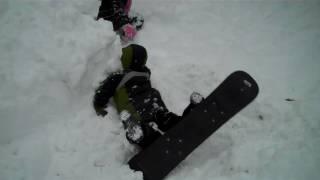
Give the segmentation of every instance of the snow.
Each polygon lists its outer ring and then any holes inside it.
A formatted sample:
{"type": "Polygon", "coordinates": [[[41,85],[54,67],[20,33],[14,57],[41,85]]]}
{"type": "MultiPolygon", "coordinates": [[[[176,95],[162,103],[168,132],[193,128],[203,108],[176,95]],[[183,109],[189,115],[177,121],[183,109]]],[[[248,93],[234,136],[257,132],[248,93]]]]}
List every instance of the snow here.
{"type": "Polygon", "coordinates": [[[194,104],[199,104],[204,98],[202,95],[196,92],[193,92],[190,97],[190,102],[192,102],[194,104]]]}
{"type": "MultiPolygon", "coordinates": [[[[169,109],[176,113],[181,114],[188,103],[190,94],[194,91],[207,96],[228,74],[236,70],[245,70],[256,79],[260,87],[260,94],[252,104],[236,116],[203,144],[168,176],[167,180],[212,179],[223,180],[244,179],[249,180],[318,179],[320,163],[320,123],[319,119],[320,83],[320,20],[320,1],[258,1],[236,0],[215,1],[207,0],[187,1],[175,0],[167,1],[145,0],[135,0],[134,9],[145,16],[145,26],[138,34],[135,42],[147,47],[149,58],[147,64],[152,72],[151,79],[154,87],[158,88],[169,109]]],[[[108,108],[109,115],[104,118],[96,116],[91,105],[94,90],[107,74],[120,69],[121,40],[112,32],[112,26],[109,22],[93,20],[99,6],[99,0],[0,0],[0,165],[0,180],[52,180],[59,179],[78,180],[83,179],[142,180],[141,173],[133,173],[125,163],[138,151],[125,140],[125,133],[118,115],[112,106],[108,108]]]]}
{"type": "Polygon", "coordinates": [[[136,142],[143,137],[143,132],[141,128],[141,126],[135,125],[133,127],[129,127],[126,131],[129,138],[130,139],[136,142]]]}

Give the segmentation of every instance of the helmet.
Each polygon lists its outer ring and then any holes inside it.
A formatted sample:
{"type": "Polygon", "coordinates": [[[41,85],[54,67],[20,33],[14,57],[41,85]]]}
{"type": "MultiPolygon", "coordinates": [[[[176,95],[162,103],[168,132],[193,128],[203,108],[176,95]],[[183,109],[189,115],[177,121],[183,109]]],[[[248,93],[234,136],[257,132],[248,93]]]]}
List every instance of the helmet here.
{"type": "Polygon", "coordinates": [[[129,70],[127,69],[138,71],[142,69],[145,65],[147,60],[147,53],[146,49],[142,46],[136,44],[132,44],[122,49],[122,51],[121,62],[124,69],[125,70],[129,70]]]}

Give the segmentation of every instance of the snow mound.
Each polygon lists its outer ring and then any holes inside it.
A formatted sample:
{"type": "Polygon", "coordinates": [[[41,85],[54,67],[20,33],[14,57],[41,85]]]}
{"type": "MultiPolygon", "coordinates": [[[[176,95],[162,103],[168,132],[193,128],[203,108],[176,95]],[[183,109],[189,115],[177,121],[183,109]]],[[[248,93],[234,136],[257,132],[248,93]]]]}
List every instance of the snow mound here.
{"type": "MultiPolygon", "coordinates": [[[[84,142],[89,141],[105,145],[104,139],[90,140],[85,131],[99,125],[105,127],[92,119],[98,119],[93,112],[91,105],[94,89],[107,73],[119,69],[120,65],[118,60],[121,50],[119,39],[112,30],[112,23],[94,20],[95,13],[99,2],[93,2],[88,0],[72,1],[48,0],[44,1],[36,0],[1,0],[0,5],[0,85],[0,168],[1,179],[20,179],[31,180],[58,177],[64,176],[64,170],[70,173],[70,164],[77,162],[82,155],[73,160],[69,160],[61,167],[59,159],[66,158],[66,154],[74,152],[79,148],[85,151],[84,156],[92,154],[93,149],[88,150],[84,142]],[[96,122],[90,126],[82,128],[87,123],[96,122]],[[64,169],[57,171],[57,166],[64,169]]],[[[95,160],[87,165],[94,168],[95,160]]],[[[117,122],[109,126],[117,129],[117,122]]],[[[126,157],[121,154],[112,158],[126,157]]],[[[97,161],[96,167],[102,164],[97,161]]],[[[100,147],[89,146],[95,148],[106,148],[100,147]]]]}
{"type": "Polygon", "coordinates": [[[33,128],[40,127],[40,124],[51,122],[61,115],[70,113],[70,110],[77,100],[81,98],[92,89],[92,81],[98,79],[92,75],[92,71],[93,66],[100,67],[98,65],[116,67],[115,63],[110,63],[113,57],[118,56],[119,52],[109,52],[109,60],[100,55],[105,51],[117,40],[111,29],[111,24],[94,21],[92,17],[82,12],[76,7],[77,3],[61,3],[64,1],[47,1],[43,2],[31,1],[3,1],[2,6],[0,22],[3,26],[0,30],[1,63],[0,70],[1,92],[0,97],[1,101],[0,110],[2,122],[6,124],[1,126],[0,135],[0,143],[4,143],[11,138],[22,136],[33,128]],[[20,132],[13,131],[19,128],[20,132]]]}

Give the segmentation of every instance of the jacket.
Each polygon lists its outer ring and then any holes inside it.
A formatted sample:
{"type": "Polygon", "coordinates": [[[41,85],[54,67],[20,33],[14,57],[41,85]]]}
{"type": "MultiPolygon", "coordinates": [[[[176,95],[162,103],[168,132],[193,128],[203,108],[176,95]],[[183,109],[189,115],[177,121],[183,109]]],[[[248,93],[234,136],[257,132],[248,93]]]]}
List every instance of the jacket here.
{"type": "Polygon", "coordinates": [[[160,93],[156,89],[152,88],[150,81],[150,70],[146,67],[141,71],[126,71],[114,73],[110,75],[107,79],[103,81],[97,89],[94,98],[94,103],[93,101],[95,107],[101,107],[105,108],[112,97],[119,113],[124,110],[127,110],[136,120],[146,122],[153,121],[154,116],[158,111],[164,112],[168,111],[162,99],[160,93]]]}

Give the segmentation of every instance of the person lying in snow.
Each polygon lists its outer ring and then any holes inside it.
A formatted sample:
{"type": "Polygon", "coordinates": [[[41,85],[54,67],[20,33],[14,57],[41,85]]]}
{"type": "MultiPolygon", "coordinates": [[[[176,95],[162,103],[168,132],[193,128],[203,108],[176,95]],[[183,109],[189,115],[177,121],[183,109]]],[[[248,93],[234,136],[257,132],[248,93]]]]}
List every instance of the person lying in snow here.
{"type": "Polygon", "coordinates": [[[97,17],[98,21],[101,17],[105,20],[110,21],[113,23],[113,30],[119,34],[122,40],[127,41],[133,40],[137,32],[137,30],[139,30],[143,27],[144,20],[142,16],[136,13],[131,16],[129,15],[130,7],[131,9],[132,0],[101,0],[101,3],[97,17]]]}
{"type": "Polygon", "coordinates": [[[124,71],[112,73],[105,81],[101,82],[100,86],[96,89],[93,101],[93,105],[97,115],[104,116],[108,113],[105,109],[110,98],[113,97],[117,109],[126,131],[126,137],[130,143],[136,144],[143,148],[147,147],[151,143],[178,122],[199,103],[204,99],[199,93],[192,93],[189,106],[185,110],[182,117],[170,112],[166,107],[159,92],[151,86],[150,77],[151,73],[146,65],[147,57],[146,49],[139,45],[134,44],[122,49],[121,63],[124,71]]]}

